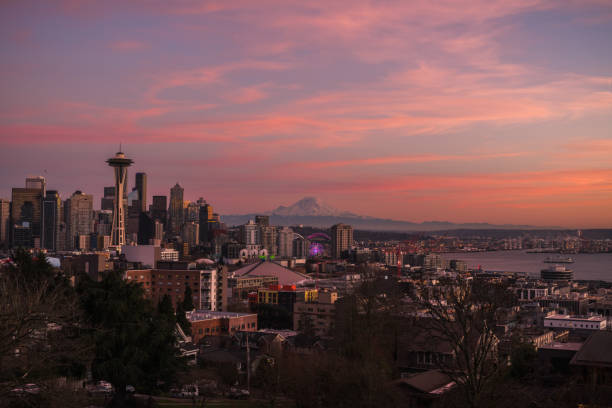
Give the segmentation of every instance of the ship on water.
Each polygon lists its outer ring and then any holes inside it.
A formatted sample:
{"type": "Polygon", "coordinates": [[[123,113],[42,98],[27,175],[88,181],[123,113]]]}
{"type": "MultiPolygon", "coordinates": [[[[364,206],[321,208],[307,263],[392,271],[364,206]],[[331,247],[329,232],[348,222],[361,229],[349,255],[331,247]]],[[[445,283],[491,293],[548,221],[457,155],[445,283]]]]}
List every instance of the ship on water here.
{"type": "Polygon", "coordinates": [[[547,263],[564,264],[574,263],[574,259],[570,257],[563,257],[559,256],[553,257],[549,256],[548,258],[547,256],[543,262],[547,263]]]}

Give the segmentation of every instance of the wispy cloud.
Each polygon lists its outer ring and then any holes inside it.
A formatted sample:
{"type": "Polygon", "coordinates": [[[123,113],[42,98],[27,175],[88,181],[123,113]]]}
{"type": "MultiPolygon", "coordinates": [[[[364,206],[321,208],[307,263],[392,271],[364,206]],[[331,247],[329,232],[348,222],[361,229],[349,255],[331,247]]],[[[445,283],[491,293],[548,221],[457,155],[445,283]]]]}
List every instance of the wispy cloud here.
{"type": "Polygon", "coordinates": [[[119,51],[135,51],[144,49],[148,48],[148,45],[140,41],[130,40],[125,40],[119,41],[114,42],[109,45],[112,50],[119,51]]]}
{"type": "MultiPolygon", "coordinates": [[[[2,3],[0,16],[6,60],[0,70],[0,147],[20,150],[32,145],[48,148],[68,144],[77,151],[116,142],[160,146],[151,150],[153,164],[173,147],[172,170],[185,175],[207,164],[185,158],[214,146],[216,156],[206,156],[215,167],[217,183],[205,187],[229,197],[231,188],[252,190],[253,196],[272,195],[324,194],[376,216],[370,197],[377,196],[382,212],[399,218],[408,202],[416,215],[435,219],[435,210],[466,219],[471,215],[534,219],[533,214],[562,219],[583,205],[591,209],[589,217],[610,220],[599,208],[610,203],[609,180],[610,124],[600,119],[612,112],[612,87],[606,43],[600,39],[612,34],[605,22],[612,10],[607,0],[559,1],[550,0],[398,1],[229,1],[133,2],[60,0],[46,4],[46,13],[30,14],[28,1],[2,3]],[[550,29],[553,24],[567,34],[562,62],[555,53],[559,41],[550,29]]],[[[194,178],[193,188],[203,188],[194,178]]]]}

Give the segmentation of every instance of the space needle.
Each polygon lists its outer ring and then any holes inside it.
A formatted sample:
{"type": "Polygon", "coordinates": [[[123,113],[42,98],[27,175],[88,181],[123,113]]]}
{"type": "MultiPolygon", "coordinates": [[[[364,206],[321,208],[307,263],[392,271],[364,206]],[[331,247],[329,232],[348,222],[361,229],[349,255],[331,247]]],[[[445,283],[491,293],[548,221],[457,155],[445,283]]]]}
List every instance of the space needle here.
{"type": "Polygon", "coordinates": [[[127,158],[123,152],[119,151],[115,156],[107,160],[108,165],[114,168],[115,184],[115,194],[111,235],[111,245],[120,251],[122,245],[125,245],[125,216],[124,199],[123,195],[127,176],[127,169],[133,162],[132,160],[127,158]]]}

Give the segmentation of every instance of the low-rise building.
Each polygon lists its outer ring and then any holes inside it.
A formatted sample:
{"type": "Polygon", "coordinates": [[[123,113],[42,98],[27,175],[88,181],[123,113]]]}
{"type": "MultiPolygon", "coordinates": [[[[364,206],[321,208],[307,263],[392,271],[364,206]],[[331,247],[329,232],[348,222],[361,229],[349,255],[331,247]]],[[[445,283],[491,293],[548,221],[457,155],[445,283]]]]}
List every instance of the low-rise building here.
{"type": "Polygon", "coordinates": [[[154,303],[160,302],[164,295],[168,295],[172,301],[174,307],[183,300],[186,286],[189,286],[191,290],[194,304],[198,310],[217,310],[217,299],[219,282],[217,268],[201,270],[196,269],[188,270],[170,270],[160,269],[128,270],[126,273],[126,280],[141,283],[143,287],[146,297],[152,299],[154,303]]]}
{"type": "Polygon", "coordinates": [[[548,286],[531,284],[530,285],[526,285],[519,287],[514,288],[516,294],[520,301],[530,301],[536,299],[543,298],[549,295],[549,290],[548,286]]]}
{"type": "Polygon", "coordinates": [[[562,315],[556,314],[544,318],[544,327],[554,329],[579,330],[584,331],[603,330],[607,327],[605,318],[597,315],[583,316],[562,315]]]}
{"type": "Polygon", "coordinates": [[[113,263],[110,261],[109,254],[105,252],[62,256],[61,265],[62,269],[67,276],[75,276],[80,273],[84,273],[90,276],[94,280],[98,280],[101,275],[113,269],[113,263]]]}
{"type": "Polygon", "coordinates": [[[156,266],[156,262],[161,259],[160,252],[161,254],[161,249],[159,246],[147,245],[123,245],[121,251],[124,255],[128,261],[135,262],[140,262],[145,267],[152,268],[156,266]]]}
{"type": "Polygon", "coordinates": [[[310,276],[303,274],[282,266],[275,262],[265,261],[261,261],[256,263],[250,264],[236,270],[232,271],[230,277],[236,277],[273,276],[277,278],[280,285],[304,285],[312,282],[310,276]]]}
{"type": "Polygon", "coordinates": [[[524,339],[533,345],[537,349],[545,345],[553,342],[555,338],[555,333],[551,330],[541,330],[533,329],[523,331],[524,339]]]}
{"type": "Polygon", "coordinates": [[[165,248],[160,250],[160,259],[166,261],[178,261],[179,259],[179,253],[176,249],[165,248]]]}
{"type": "Polygon", "coordinates": [[[260,288],[266,288],[272,285],[278,285],[278,277],[274,276],[250,276],[236,276],[228,278],[228,297],[232,297],[228,301],[229,303],[241,301],[247,301],[249,293],[257,292],[260,288]]]}
{"type": "Polygon", "coordinates": [[[579,368],[582,374],[583,379],[591,383],[596,390],[598,386],[606,386],[612,383],[612,347],[609,346],[612,344],[612,332],[608,331],[597,331],[592,333],[571,360],[570,365],[579,368]]]}
{"type": "Polygon", "coordinates": [[[588,312],[596,314],[607,317],[608,319],[612,318],[612,296],[607,297],[599,299],[593,303],[588,305],[588,312]]]}
{"type": "Polygon", "coordinates": [[[338,298],[337,292],[325,291],[318,293],[318,297],[316,301],[297,301],[294,306],[293,317],[293,326],[295,330],[304,330],[304,325],[308,319],[315,335],[321,337],[325,337],[329,336],[332,329],[335,318],[335,303],[338,298]]]}
{"type": "Polygon", "coordinates": [[[196,345],[203,337],[210,336],[232,335],[239,331],[244,331],[253,332],[257,331],[257,314],[223,312],[219,312],[203,310],[199,310],[191,312],[187,312],[186,315],[191,324],[193,341],[196,345]]]}
{"type": "Polygon", "coordinates": [[[318,294],[317,289],[296,288],[295,285],[271,285],[267,288],[258,290],[257,304],[272,304],[277,305],[286,310],[290,317],[292,317],[294,310],[294,305],[298,302],[312,302],[317,300],[318,294]]]}
{"type": "Polygon", "coordinates": [[[588,309],[588,299],[584,298],[571,298],[567,296],[549,296],[542,298],[535,299],[541,307],[553,307],[559,309],[565,309],[569,313],[578,315],[585,314],[588,309]]]}

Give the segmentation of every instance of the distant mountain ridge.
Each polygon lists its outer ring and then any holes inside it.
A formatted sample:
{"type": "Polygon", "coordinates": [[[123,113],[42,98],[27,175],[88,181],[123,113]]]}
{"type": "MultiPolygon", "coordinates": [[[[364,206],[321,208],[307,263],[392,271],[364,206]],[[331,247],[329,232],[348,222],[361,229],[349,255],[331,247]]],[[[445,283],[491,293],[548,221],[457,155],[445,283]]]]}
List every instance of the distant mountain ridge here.
{"type": "MultiPolygon", "coordinates": [[[[362,216],[346,211],[339,210],[327,204],[315,197],[306,197],[289,206],[280,206],[273,210],[259,213],[236,215],[222,215],[220,219],[229,226],[245,224],[257,215],[269,215],[271,224],[280,226],[303,225],[321,228],[328,228],[334,224],[339,223],[350,224],[356,229],[379,231],[432,231],[462,229],[543,229],[539,227],[526,225],[512,225],[508,224],[500,225],[485,223],[454,223],[446,221],[427,221],[420,223],[405,221],[362,216]]],[[[552,229],[560,229],[560,227],[544,227],[552,229]]]]}
{"type": "Polygon", "coordinates": [[[313,197],[305,197],[295,203],[287,207],[282,205],[271,211],[264,213],[267,215],[272,215],[284,217],[297,216],[327,216],[350,217],[359,217],[358,215],[348,212],[339,210],[323,202],[319,198],[313,197]]]}

